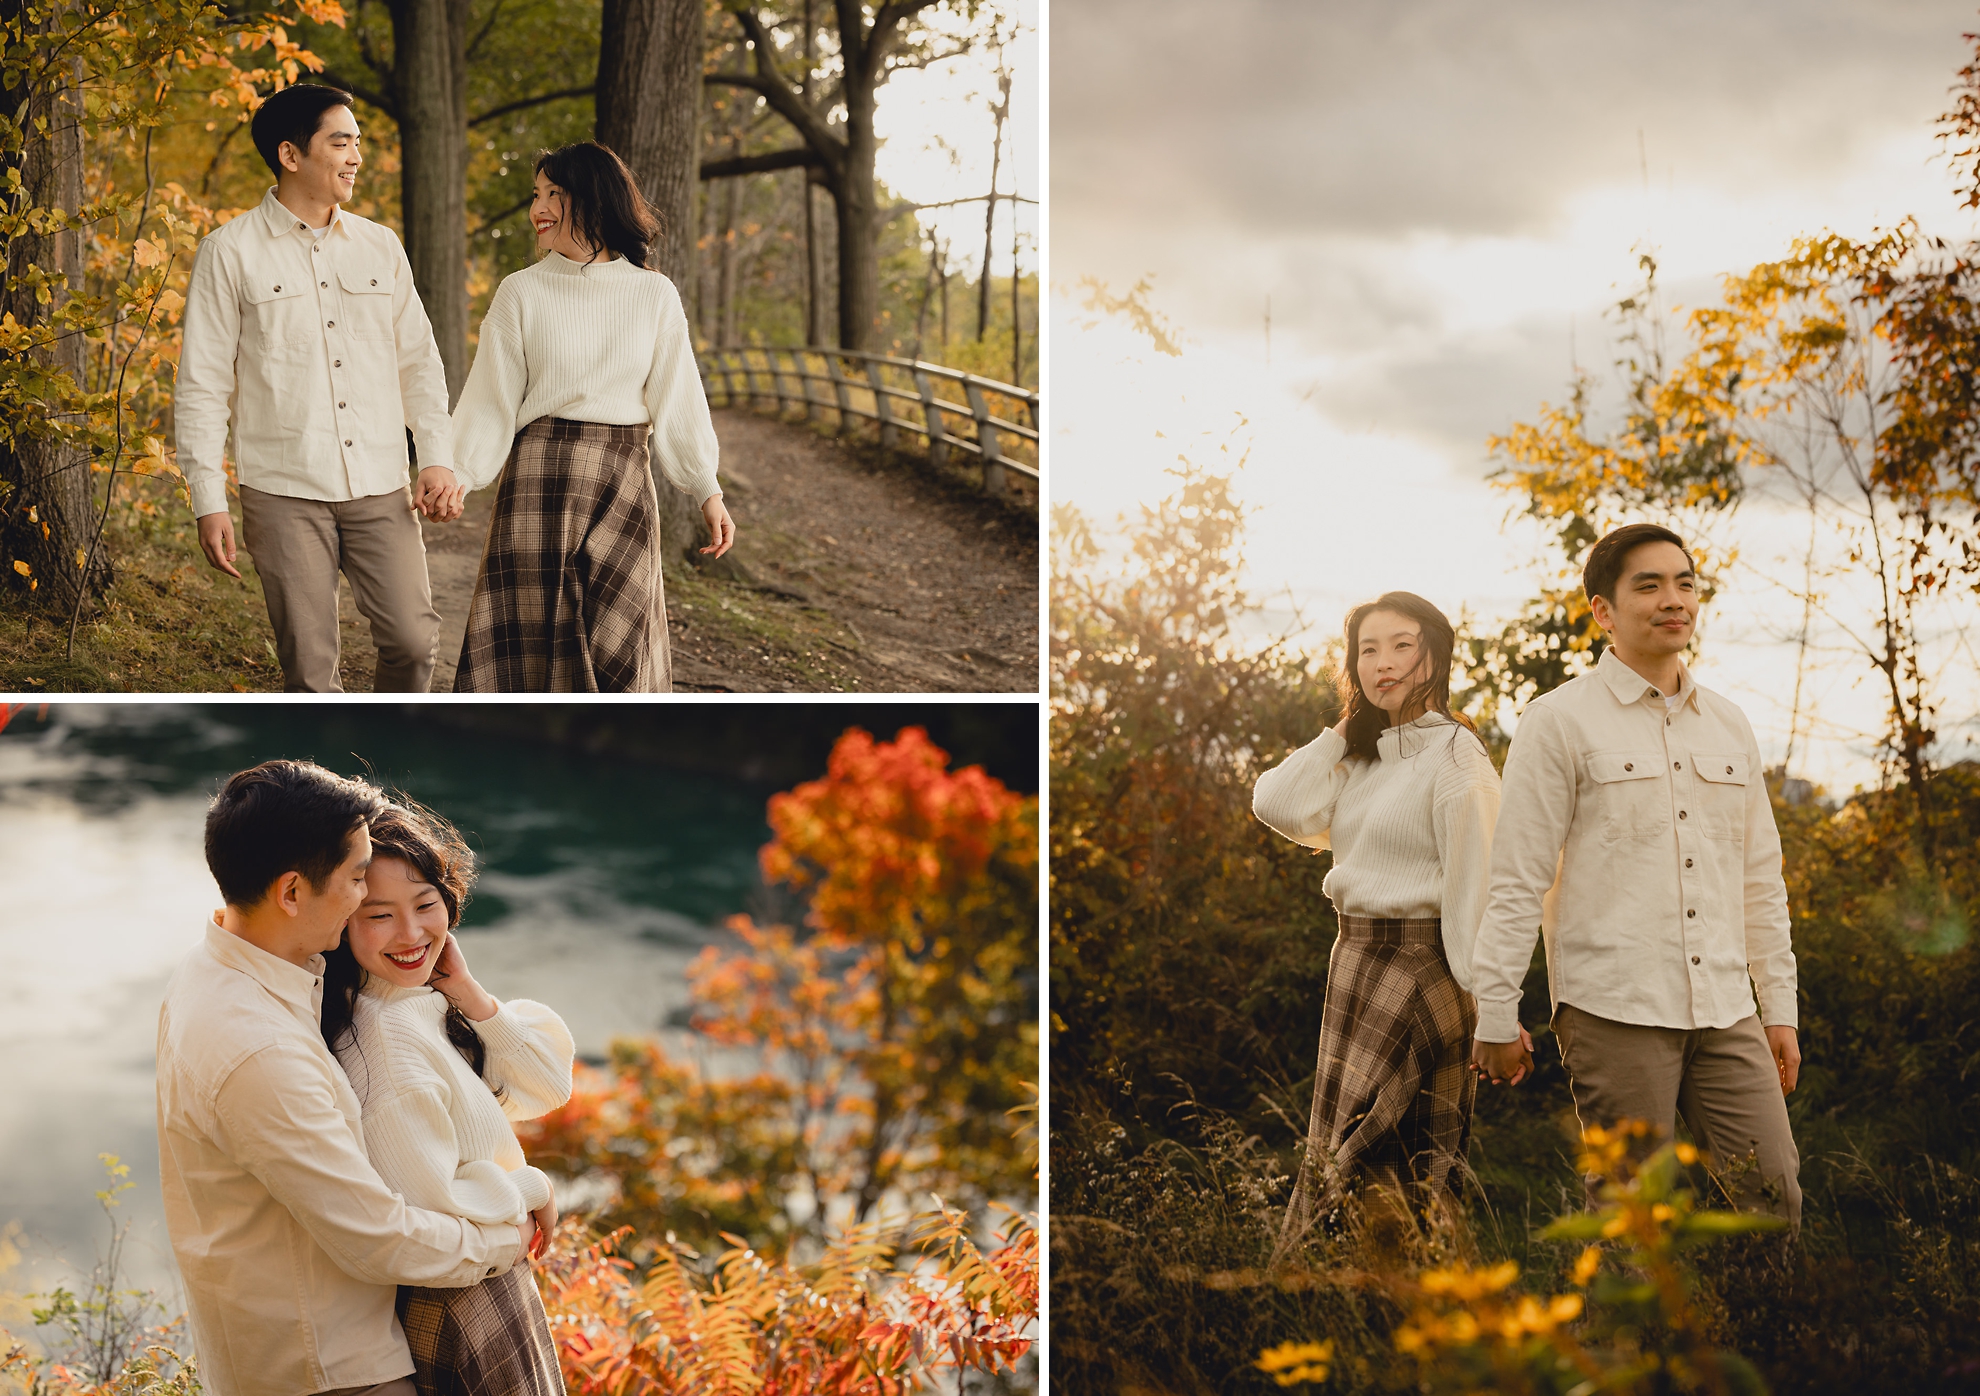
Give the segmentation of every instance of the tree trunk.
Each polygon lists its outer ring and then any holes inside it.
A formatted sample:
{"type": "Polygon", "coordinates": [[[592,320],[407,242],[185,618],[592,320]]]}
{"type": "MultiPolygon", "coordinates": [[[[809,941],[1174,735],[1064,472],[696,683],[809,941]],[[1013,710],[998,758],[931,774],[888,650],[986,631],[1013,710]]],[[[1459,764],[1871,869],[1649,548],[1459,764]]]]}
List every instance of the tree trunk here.
{"type": "MultiPolygon", "coordinates": [[[[94,529],[90,461],[87,451],[51,440],[23,436],[0,448],[0,547],[6,582],[66,616],[82,593],[86,600],[102,597],[112,579],[107,559],[101,553],[86,579],[76,560],[79,551],[86,555],[94,529]],[[29,568],[25,576],[12,564],[18,561],[29,568]]],[[[64,64],[45,75],[41,86],[0,92],[0,107],[26,128],[26,143],[19,160],[20,193],[5,202],[10,211],[38,207],[74,211],[82,205],[83,142],[75,96],[76,67],[64,64]]],[[[29,228],[8,240],[4,285],[0,285],[0,310],[25,327],[47,322],[66,302],[71,287],[80,287],[84,271],[81,234],[77,230],[42,236],[29,228]],[[27,274],[31,266],[56,277],[51,304],[40,305],[27,274]]],[[[84,387],[85,345],[80,332],[63,335],[42,362],[70,375],[78,392],[84,387]]],[[[22,0],[0,0],[0,17],[15,26],[24,20],[22,0]]]]}
{"type": "Polygon", "coordinates": [[[803,191],[805,224],[806,290],[806,344],[814,349],[824,344],[823,282],[824,278],[823,251],[816,213],[815,182],[810,171],[804,171],[803,191]]]}
{"type": "MultiPolygon", "coordinates": [[[[731,177],[724,181],[722,222],[718,246],[719,263],[716,343],[723,347],[732,347],[736,339],[735,307],[736,295],[736,273],[738,233],[737,224],[739,213],[741,186],[739,177],[731,177]]],[[[739,155],[740,139],[733,141],[739,155]]]]}
{"type": "Polygon", "coordinates": [[[412,272],[444,366],[450,402],[457,398],[468,371],[467,324],[465,177],[467,142],[465,42],[468,0],[393,0],[391,7],[394,34],[393,97],[397,107],[402,159],[401,190],[405,245],[412,272]]]}
{"type": "Polygon", "coordinates": [[[878,249],[879,219],[875,195],[875,160],[877,145],[874,129],[875,91],[871,77],[857,71],[849,56],[844,77],[845,127],[845,152],[842,170],[831,173],[831,187],[837,220],[838,264],[838,319],[840,347],[850,350],[870,349],[878,317],[878,249]]]}
{"type": "MultiPolygon", "coordinates": [[[[1000,169],[1002,136],[1009,113],[1012,76],[1002,67],[1000,58],[999,80],[1000,102],[994,109],[993,156],[986,212],[984,249],[980,275],[976,339],[980,343],[985,339],[989,323],[991,292],[991,265],[993,252],[994,218],[998,198],[997,187],[1000,169]]],[[[1015,208],[1014,204],[1014,238],[1015,234],[1015,208]]]]}
{"type": "Polygon", "coordinates": [[[597,81],[596,138],[623,158],[663,224],[656,265],[678,288],[686,286],[695,266],[693,230],[701,144],[700,120],[703,52],[703,6],[700,0],[605,0],[597,81]]]}

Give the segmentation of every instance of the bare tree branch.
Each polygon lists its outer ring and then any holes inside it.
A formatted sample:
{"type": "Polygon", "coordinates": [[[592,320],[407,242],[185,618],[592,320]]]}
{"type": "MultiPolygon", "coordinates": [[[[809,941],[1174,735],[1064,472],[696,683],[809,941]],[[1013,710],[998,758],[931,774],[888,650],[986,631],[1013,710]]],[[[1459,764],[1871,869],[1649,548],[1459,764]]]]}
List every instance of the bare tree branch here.
{"type": "Polygon", "coordinates": [[[594,95],[596,84],[560,90],[510,102],[470,119],[467,125],[471,128],[516,111],[567,98],[594,95]]]}
{"type": "Polygon", "coordinates": [[[755,155],[703,162],[699,168],[699,178],[704,181],[795,168],[823,168],[824,162],[817,152],[806,146],[755,155]]]}

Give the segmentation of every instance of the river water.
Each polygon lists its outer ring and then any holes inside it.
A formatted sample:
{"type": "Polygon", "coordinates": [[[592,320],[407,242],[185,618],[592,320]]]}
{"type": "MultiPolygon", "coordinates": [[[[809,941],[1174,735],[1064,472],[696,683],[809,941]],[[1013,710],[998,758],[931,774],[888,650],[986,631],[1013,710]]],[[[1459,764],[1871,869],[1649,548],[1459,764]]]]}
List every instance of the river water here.
{"type": "Polygon", "coordinates": [[[67,705],[23,712],[0,737],[0,1238],[0,1327],[28,1330],[17,1296],[85,1275],[110,1233],[94,1195],[104,1184],[99,1153],[117,1154],[132,1171],[116,1217],[130,1222],[125,1283],[158,1290],[179,1311],[160,1198],[153,1087],[156,1014],[167,979],[221,901],[203,863],[202,820],[209,799],[228,773],[276,756],[303,757],[404,790],[458,824],[482,860],[483,872],[459,934],[475,975],[498,997],[533,997],[554,1006],[572,1027],[581,1054],[599,1056],[613,1036],[662,1033],[681,1024],[687,1001],[682,970],[728,913],[789,914],[762,886],[754,858],[770,834],[763,818],[768,787],[594,755],[407,725],[391,710],[354,705],[67,705]]]}

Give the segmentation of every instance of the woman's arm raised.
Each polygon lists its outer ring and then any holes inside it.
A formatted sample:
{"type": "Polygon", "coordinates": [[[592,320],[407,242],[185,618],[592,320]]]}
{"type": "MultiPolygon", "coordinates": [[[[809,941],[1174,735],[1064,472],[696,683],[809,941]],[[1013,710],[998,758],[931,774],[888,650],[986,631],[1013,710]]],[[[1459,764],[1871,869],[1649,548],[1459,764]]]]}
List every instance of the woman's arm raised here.
{"type": "Polygon", "coordinates": [[[1335,807],[1349,777],[1345,739],[1338,724],[1295,752],[1282,763],[1260,776],[1254,789],[1253,814],[1278,833],[1305,846],[1317,849],[1327,848],[1335,807]]]}

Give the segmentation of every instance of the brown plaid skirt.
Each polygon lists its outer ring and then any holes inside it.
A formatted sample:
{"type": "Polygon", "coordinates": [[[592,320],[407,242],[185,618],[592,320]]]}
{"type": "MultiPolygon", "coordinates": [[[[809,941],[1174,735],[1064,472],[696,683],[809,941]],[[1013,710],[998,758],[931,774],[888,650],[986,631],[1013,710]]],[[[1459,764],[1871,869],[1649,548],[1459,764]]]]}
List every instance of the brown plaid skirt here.
{"type": "Polygon", "coordinates": [[[504,471],[473,597],[454,692],[668,692],[671,681],[658,503],[647,465],[647,425],[610,425],[543,417],[518,433],[504,471]]]}
{"type": "Polygon", "coordinates": [[[527,1262],[520,1262],[506,1273],[466,1288],[399,1287],[396,1307],[416,1368],[413,1379],[420,1396],[564,1396],[565,1390],[545,1311],[527,1262]]]}
{"type": "Polygon", "coordinates": [[[1397,1189],[1431,1193],[1453,1186],[1452,1169],[1465,1158],[1476,1086],[1467,1064],[1476,1022],[1475,1001],[1454,980],[1443,954],[1440,921],[1343,916],[1330,960],[1308,1139],[1288,1209],[1281,1247],[1296,1240],[1333,1206],[1358,1173],[1397,1189]]]}

